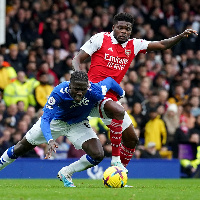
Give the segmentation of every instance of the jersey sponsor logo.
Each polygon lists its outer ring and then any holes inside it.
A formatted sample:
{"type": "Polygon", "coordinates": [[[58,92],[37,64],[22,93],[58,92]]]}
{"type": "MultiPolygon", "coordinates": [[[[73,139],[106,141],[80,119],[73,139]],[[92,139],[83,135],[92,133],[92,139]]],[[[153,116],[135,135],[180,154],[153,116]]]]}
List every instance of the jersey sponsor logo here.
{"type": "Polygon", "coordinates": [[[85,97],[78,103],[77,103],[74,101],[76,103],[69,107],[72,108],[79,106],[89,105],[89,100],[85,97]]]}
{"type": "Polygon", "coordinates": [[[119,69],[120,70],[124,70],[125,66],[128,62],[128,59],[124,58],[115,57],[109,54],[105,53],[104,59],[107,61],[109,61],[107,65],[109,68],[119,69]]]}
{"type": "Polygon", "coordinates": [[[109,49],[108,47],[108,50],[113,52],[113,50],[111,46],[109,49]]]}
{"type": "Polygon", "coordinates": [[[131,50],[129,50],[125,49],[125,54],[129,57],[131,53],[131,50]]]}
{"type": "Polygon", "coordinates": [[[50,97],[48,101],[49,106],[50,105],[54,105],[56,101],[54,98],[55,97],[50,97]]]}

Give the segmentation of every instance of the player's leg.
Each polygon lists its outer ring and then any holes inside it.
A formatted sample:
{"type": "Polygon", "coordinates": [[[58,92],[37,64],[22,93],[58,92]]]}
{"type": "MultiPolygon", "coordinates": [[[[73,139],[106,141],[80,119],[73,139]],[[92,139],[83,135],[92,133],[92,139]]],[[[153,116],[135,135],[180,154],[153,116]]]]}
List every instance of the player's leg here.
{"type": "Polygon", "coordinates": [[[110,125],[106,125],[110,128],[110,137],[112,149],[112,158],[111,165],[116,165],[117,162],[120,166],[121,161],[120,158],[120,151],[122,132],[122,125],[125,113],[125,111],[123,107],[116,102],[111,100],[104,100],[104,101],[101,106],[101,111],[103,107],[106,117],[104,116],[103,115],[104,113],[102,112],[102,117],[106,118],[107,117],[112,119],[110,125]]]}
{"type": "Polygon", "coordinates": [[[20,156],[24,154],[30,150],[32,150],[35,146],[46,142],[41,130],[40,125],[41,120],[39,119],[33,127],[29,130],[21,141],[20,141],[15,145],[11,147],[3,153],[3,154],[0,159],[0,170],[4,168],[8,165],[12,163],[14,161],[20,156]]]}
{"type": "Polygon", "coordinates": [[[21,156],[30,150],[32,150],[35,146],[31,144],[27,141],[25,137],[15,145],[7,149],[0,158],[0,170],[1,170],[13,162],[20,156],[21,156]]]}
{"type": "MultiPolygon", "coordinates": [[[[103,159],[104,157],[104,152],[101,144],[99,140],[100,139],[93,138],[86,141],[84,142],[82,146],[82,149],[87,153],[81,157],[78,161],[76,161],[68,166],[66,167],[64,167],[66,172],[68,173],[71,177],[73,173],[82,171],[99,164],[103,159]]],[[[60,171],[63,172],[64,169],[60,171]]]]}
{"type": "MultiPolygon", "coordinates": [[[[126,167],[131,159],[134,153],[135,149],[136,146],[139,140],[136,134],[132,122],[124,131],[123,129],[122,136],[122,144],[120,148],[120,157],[122,164],[126,167]]],[[[129,120],[126,119],[126,117],[125,115],[124,123],[129,120]]]]}
{"type": "Polygon", "coordinates": [[[68,138],[76,148],[77,149],[82,149],[87,153],[84,155],[78,160],[68,166],[63,167],[58,173],[58,177],[64,182],[64,186],[67,187],[74,187],[71,177],[75,172],[79,172],[87,169],[96,165],[97,165],[103,160],[104,154],[103,148],[96,134],[89,125],[88,122],[87,122],[77,125],[77,124],[71,127],[71,131],[66,135],[68,138]]]}
{"type": "MultiPolygon", "coordinates": [[[[110,137],[112,145],[112,158],[111,165],[115,165],[120,166],[123,168],[123,166],[127,166],[128,163],[132,157],[135,150],[135,146],[136,146],[138,142],[138,138],[136,134],[130,118],[126,111],[125,113],[123,123],[118,120],[116,124],[116,119],[118,119],[120,111],[117,110],[122,107],[119,102],[115,102],[111,101],[107,101],[104,105],[100,107],[102,113],[105,114],[102,112],[104,111],[107,117],[111,117],[114,118],[111,123],[108,127],[110,128],[110,137]],[[122,135],[123,144],[121,144],[121,139],[119,134],[118,136],[119,131],[116,130],[116,125],[120,125],[118,124],[122,123],[122,132],[121,137],[122,135]],[[114,123],[115,127],[112,125],[114,123]],[[103,107],[103,111],[102,110],[103,107]]],[[[106,124],[107,124],[106,119],[102,121],[106,124]]]]}

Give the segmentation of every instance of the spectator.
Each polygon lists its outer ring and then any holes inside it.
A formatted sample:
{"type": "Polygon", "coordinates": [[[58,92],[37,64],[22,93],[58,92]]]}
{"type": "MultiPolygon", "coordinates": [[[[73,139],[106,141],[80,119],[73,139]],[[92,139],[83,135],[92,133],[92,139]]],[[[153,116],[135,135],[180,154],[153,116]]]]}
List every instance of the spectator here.
{"type": "Polygon", "coordinates": [[[170,104],[165,113],[163,117],[163,119],[165,123],[167,131],[167,145],[170,149],[171,148],[174,140],[174,135],[176,131],[179,126],[179,120],[180,122],[178,114],[178,108],[176,104],[170,104]]]}
{"type": "Polygon", "coordinates": [[[164,122],[163,120],[159,118],[156,108],[152,108],[149,110],[149,114],[150,120],[146,123],[145,128],[144,136],[145,140],[145,147],[147,147],[147,144],[150,142],[155,142],[157,151],[158,150],[162,150],[161,149],[166,143],[167,137],[167,133],[164,122]]]}
{"type": "Polygon", "coordinates": [[[161,159],[161,157],[158,150],[156,150],[156,144],[154,142],[150,142],[146,145],[148,146],[143,150],[144,149],[139,150],[141,151],[140,156],[140,158],[144,158],[148,159],[159,158],[161,159]]]}
{"type": "Polygon", "coordinates": [[[17,76],[16,72],[13,67],[11,67],[9,63],[4,61],[3,55],[0,54],[0,78],[1,76],[0,83],[0,90],[2,90],[3,91],[8,84],[9,84],[15,80],[17,76]]]}
{"type": "Polygon", "coordinates": [[[198,96],[191,96],[189,99],[189,103],[192,105],[191,114],[195,117],[199,116],[200,114],[200,100],[198,96]]]}
{"type": "Polygon", "coordinates": [[[44,45],[45,49],[46,49],[50,48],[51,44],[51,43],[55,38],[59,37],[58,32],[58,21],[54,19],[49,23],[51,24],[47,24],[47,26],[45,30],[43,31],[42,35],[41,35],[44,41],[44,45]]]}
{"type": "Polygon", "coordinates": [[[6,46],[8,47],[12,44],[16,44],[21,41],[23,40],[22,35],[22,31],[18,22],[16,21],[12,23],[11,27],[7,30],[6,37],[6,46]]]}
{"type": "Polygon", "coordinates": [[[47,51],[48,54],[54,55],[55,48],[57,50],[59,50],[59,56],[60,60],[64,60],[66,58],[67,54],[66,50],[62,48],[61,44],[61,40],[60,38],[56,38],[52,41],[52,45],[51,46],[47,51]]]}
{"type": "Polygon", "coordinates": [[[36,124],[34,123],[38,120],[36,114],[36,110],[34,106],[30,106],[27,108],[27,112],[26,112],[31,118],[31,124],[36,124]]]}
{"type": "Polygon", "coordinates": [[[25,110],[26,110],[30,102],[29,101],[29,94],[30,88],[29,90],[30,85],[28,84],[28,80],[26,79],[25,74],[23,71],[19,71],[17,74],[17,80],[10,84],[5,88],[3,98],[6,104],[6,106],[9,106],[13,104],[17,104],[18,101],[23,101],[25,105],[25,110]]]}
{"type": "MultiPolygon", "coordinates": [[[[68,22],[65,20],[61,20],[60,24],[60,28],[58,32],[59,36],[60,39],[62,43],[65,50],[66,51],[70,50],[69,49],[69,43],[71,42],[75,42],[76,44],[77,40],[72,32],[72,30],[69,31],[68,22]]],[[[73,22],[73,19],[69,19],[72,20],[73,22]]],[[[65,58],[67,55],[66,53],[66,55],[65,58]]]]}
{"type": "Polygon", "coordinates": [[[185,144],[189,143],[190,135],[190,131],[186,123],[187,123],[187,120],[185,116],[180,116],[180,125],[177,129],[174,136],[174,139],[172,148],[173,152],[173,156],[174,158],[178,158],[180,156],[178,156],[180,152],[179,151],[179,144],[185,144]]]}
{"type": "Polygon", "coordinates": [[[54,49],[54,65],[52,69],[56,74],[59,80],[66,71],[66,69],[64,67],[64,61],[60,59],[60,53],[59,49],[54,49]]]}
{"type": "Polygon", "coordinates": [[[18,101],[17,104],[17,110],[18,110],[17,114],[20,120],[25,114],[25,105],[23,101],[18,101]]]}
{"type": "Polygon", "coordinates": [[[44,61],[45,62],[42,62],[39,68],[39,70],[37,74],[37,79],[38,81],[41,74],[46,74],[48,77],[48,83],[53,86],[55,86],[59,84],[59,80],[57,76],[50,68],[48,63],[44,61]]]}
{"type": "Polygon", "coordinates": [[[35,96],[37,104],[36,109],[39,110],[37,109],[43,108],[46,103],[49,96],[53,89],[53,87],[49,84],[48,79],[48,78],[47,74],[40,74],[39,78],[40,84],[41,85],[38,85],[35,89],[35,96]]]}
{"type": "Polygon", "coordinates": [[[14,44],[11,44],[9,47],[9,53],[5,55],[5,61],[9,62],[11,66],[15,69],[16,72],[23,71],[25,70],[25,60],[22,60],[25,58],[22,58],[19,54],[18,49],[18,45],[14,44]]]}
{"type": "MultiPolygon", "coordinates": [[[[79,24],[80,19],[79,19],[78,15],[74,14],[72,18],[74,20],[69,19],[71,20],[68,20],[70,32],[71,30],[72,32],[75,37],[77,41],[76,42],[77,46],[76,44],[76,49],[80,49],[80,48],[82,45],[84,38],[84,31],[83,29],[79,24]]],[[[73,39],[73,36],[72,37],[73,39]]]]}
{"type": "Polygon", "coordinates": [[[195,118],[191,113],[192,107],[191,103],[187,102],[187,103],[183,105],[183,109],[182,116],[184,116],[186,119],[186,124],[189,129],[194,128],[195,122],[195,118]]]}
{"type": "MultiPolygon", "coordinates": [[[[5,127],[9,127],[14,128],[16,127],[19,120],[19,116],[17,114],[18,110],[17,109],[17,105],[15,104],[10,104],[12,105],[8,106],[5,112],[3,118],[5,119],[3,119],[5,127]]],[[[14,133],[12,132],[16,130],[11,130],[10,130],[12,135],[14,133]]]]}
{"type": "Polygon", "coordinates": [[[173,96],[168,99],[169,103],[175,103],[179,106],[180,105],[182,105],[186,103],[188,99],[188,95],[184,94],[184,89],[183,87],[180,83],[175,86],[175,87],[173,96]]]}
{"type": "Polygon", "coordinates": [[[9,130],[5,129],[2,134],[2,136],[0,133],[0,157],[2,155],[5,150],[11,146],[10,140],[11,136],[11,134],[9,130]]]}

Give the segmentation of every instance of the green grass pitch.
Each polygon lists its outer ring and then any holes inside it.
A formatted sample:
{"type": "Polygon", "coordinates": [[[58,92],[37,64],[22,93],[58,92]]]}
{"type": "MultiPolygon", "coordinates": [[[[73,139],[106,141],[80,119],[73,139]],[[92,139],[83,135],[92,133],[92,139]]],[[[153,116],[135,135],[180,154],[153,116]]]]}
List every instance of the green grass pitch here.
{"type": "Polygon", "coordinates": [[[74,188],[65,188],[62,183],[56,179],[0,179],[0,200],[66,200],[132,200],[200,200],[200,179],[129,179],[127,184],[135,186],[132,188],[104,188],[102,180],[80,179],[74,179],[74,184],[78,187],[74,188]]]}

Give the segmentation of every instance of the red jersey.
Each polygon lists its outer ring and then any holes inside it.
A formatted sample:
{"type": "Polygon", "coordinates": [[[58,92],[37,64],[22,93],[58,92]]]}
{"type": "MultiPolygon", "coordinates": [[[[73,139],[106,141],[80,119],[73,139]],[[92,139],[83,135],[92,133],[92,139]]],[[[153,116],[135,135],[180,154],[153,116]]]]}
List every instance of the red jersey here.
{"type": "MultiPolygon", "coordinates": [[[[91,56],[91,63],[88,75],[90,81],[95,83],[103,80],[108,77],[112,77],[116,82],[120,83],[127,71],[132,61],[138,53],[145,53],[149,43],[148,41],[140,39],[130,39],[126,42],[120,45],[114,37],[112,33],[107,33],[103,32],[95,35],[88,40],[81,48],[83,50],[91,56]]],[[[109,91],[106,96],[110,97],[114,100],[117,100],[117,95],[113,91],[109,91]]]]}

